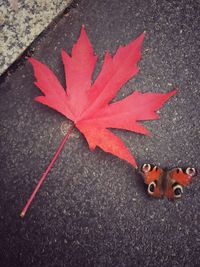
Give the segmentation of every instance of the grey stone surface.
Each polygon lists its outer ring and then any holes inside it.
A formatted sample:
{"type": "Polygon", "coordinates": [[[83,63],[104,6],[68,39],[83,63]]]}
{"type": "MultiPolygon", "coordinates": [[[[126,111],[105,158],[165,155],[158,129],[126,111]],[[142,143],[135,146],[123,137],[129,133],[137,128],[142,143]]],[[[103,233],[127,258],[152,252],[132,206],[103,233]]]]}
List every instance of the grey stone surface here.
{"type": "MultiPolygon", "coordinates": [[[[98,149],[91,153],[83,136],[77,130],[68,141],[29,210],[23,221],[19,216],[22,208],[63,137],[61,126],[64,121],[70,124],[64,117],[52,110],[33,101],[34,97],[40,94],[34,83],[33,69],[28,62],[22,59],[20,64],[14,67],[12,72],[2,77],[0,93],[0,179],[0,248],[1,266],[149,266],[200,266],[200,177],[195,177],[193,183],[185,189],[184,196],[180,201],[172,202],[166,199],[156,200],[147,196],[142,179],[133,170],[129,164],[98,149]]],[[[96,74],[99,70],[103,59],[103,53],[107,49],[113,54],[118,46],[126,44],[146,29],[147,32],[143,47],[143,56],[140,62],[141,72],[124,86],[117,98],[121,98],[136,89],[143,91],[165,92],[176,86],[180,87],[178,93],[160,111],[161,120],[144,123],[152,133],[152,138],[123,131],[115,131],[127,144],[139,163],[150,162],[166,167],[193,165],[198,168],[199,162],[199,103],[200,99],[199,86],[199,1],[182,0],[178,1],[101,1],[83,0],[35,43],[33,56],[49,66],[58,76],[64,85],[64,75],[60,54],[61,48],[65,48],[69,53],[80,32],[81,25],[85,24],[87,31],[96,53],[100,56],[96,74]]]]}
{"type": "Polygon", "coordinates": [[[50,22],[68,6],[71,0],[58,0],[54,1],[42,0],[4,0],[0,2],[0,75],[16,60],[33,41],[49,24],[50,22]]]}

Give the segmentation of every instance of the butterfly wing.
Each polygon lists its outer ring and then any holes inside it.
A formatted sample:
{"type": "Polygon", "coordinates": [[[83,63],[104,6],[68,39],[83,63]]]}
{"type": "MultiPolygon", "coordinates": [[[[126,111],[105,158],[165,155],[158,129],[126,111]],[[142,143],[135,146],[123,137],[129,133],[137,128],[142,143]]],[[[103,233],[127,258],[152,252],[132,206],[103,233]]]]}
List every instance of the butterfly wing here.
{"type": "Polygon", "coordinates": [[[154,197],[162,197],[163,195],[162,182],[163,184],[163,177],[164,171],[160,168],[157,166],[150,164],[143,164],[141,167],[141,168],[140,172],[144,179],[145,184],[147,184],[148,188],[147,190],[150,195],[154,197]]]}
{"type": "Polygon", "coordinates": [[[192,182],[192,177],[196,175],[197,173],[196,169],[188,167],[189,168],[184,169],[180,168],[174,168],[167,173],[166,180],[166,184],[164,192],[165,196],[170,199],[180,198],[182,196],[183,192],[183,187],[187,185],[192,182]]]}

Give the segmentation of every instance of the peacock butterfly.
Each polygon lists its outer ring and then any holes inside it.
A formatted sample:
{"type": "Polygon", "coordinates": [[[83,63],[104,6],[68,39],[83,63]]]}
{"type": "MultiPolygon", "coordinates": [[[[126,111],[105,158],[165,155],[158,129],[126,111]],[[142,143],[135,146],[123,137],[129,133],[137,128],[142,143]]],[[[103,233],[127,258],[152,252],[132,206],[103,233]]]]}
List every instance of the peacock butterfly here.
{"type": "Polygon", "coordinates": [[[145,184],[147,184],[148,188],[147,187],[148,194],[154,197],[162,197],[166,196],[169,199],[176,199],[181,197],[183,192],[183,187],[187,185],[192,181],[192,177],[194,177],[197,173],[196,169],[195,168],[187,167],[186,169],[178,168],[174,168],[168,171],[166,171],[163,169],[155,165],[151,164],[143,164],[139,172],[143,176],[145,184]]]}

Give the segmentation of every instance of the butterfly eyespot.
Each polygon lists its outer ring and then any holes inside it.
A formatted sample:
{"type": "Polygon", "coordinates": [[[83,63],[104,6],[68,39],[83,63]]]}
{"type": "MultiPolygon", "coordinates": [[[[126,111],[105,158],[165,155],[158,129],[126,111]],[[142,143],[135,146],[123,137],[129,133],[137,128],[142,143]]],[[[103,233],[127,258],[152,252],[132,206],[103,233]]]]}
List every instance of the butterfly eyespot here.
{"type": "Polygon", "coordinates": [[[158,167],[156,166],[155,165],[154,169],[157,173],[158,170],[158,167]]]}
{"type": "Polygon", "coordinates": [[[151,169],[151,165],[149,164],[143,164],[142,169],[143,172],[146,173],[150,171],[151,169]]]}
{"type": "Polygon", "coordinates": [[[177,185],[173,186],[174,197],[176,198],[180,198],[183,192],[183,189],[181,185],[177,185]]]}
{"type": "Polygon", "coordinates": [[[192,168],[188,167],[185,172],[187,174],[190,176],[194,176],[196,173],[196,172],[195,168],[192,168]]]}
{"type": "Polygon", "coordinates": [[[154,192],[156,187],[156,183],[154,181],[152,182],[148,185],[148,193],[152,195],[154,192]]]}

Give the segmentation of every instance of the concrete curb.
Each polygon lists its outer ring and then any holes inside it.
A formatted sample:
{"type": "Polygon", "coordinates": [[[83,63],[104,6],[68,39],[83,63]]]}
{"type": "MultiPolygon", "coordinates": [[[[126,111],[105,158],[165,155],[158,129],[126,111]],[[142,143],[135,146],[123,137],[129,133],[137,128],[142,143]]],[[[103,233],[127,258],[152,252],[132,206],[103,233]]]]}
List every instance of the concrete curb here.
{"type": "Polygon", "coordinates": [[[56,1],[38,0],[26,0],[28,1],[23,0],[19,1],[15,0],[7,0],[0,4],[0,26],[1,30],[0,39],[1,46],[0,47],[0,75],[16,60],[33,41],[51,22],[54,18],[60,14],[66,7],[68,7],[72,0],[66,0],[64,1],[60,0],[56,1]]]}

